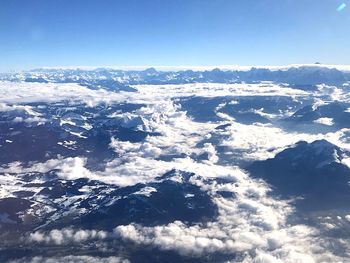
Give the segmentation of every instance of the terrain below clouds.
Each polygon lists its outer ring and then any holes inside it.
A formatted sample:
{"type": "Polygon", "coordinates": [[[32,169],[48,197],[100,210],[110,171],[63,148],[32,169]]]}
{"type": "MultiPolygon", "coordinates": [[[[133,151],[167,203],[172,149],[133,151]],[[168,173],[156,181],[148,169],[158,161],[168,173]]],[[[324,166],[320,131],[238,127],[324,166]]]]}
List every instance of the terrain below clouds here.
{"type": "Polygon", "coordinates": [[[0,85],[0,168],[0,262],[260,262],[350,262],[350,142],[348,77],[347,73],[329,69],[321,71],[303,67],[284,71],[249,70],[244,73],[223,71],[163,73],[155,70],[128,72],[102,69],[89,71],[77,70],[43,70],[3,76],[0,85]]]}

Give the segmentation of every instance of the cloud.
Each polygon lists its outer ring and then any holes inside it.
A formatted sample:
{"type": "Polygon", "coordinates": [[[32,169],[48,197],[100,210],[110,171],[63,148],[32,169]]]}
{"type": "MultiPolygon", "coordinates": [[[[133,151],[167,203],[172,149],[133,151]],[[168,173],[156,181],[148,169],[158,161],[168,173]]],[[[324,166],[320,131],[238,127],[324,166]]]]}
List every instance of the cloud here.
{"type": "Polygon", "coordinates": [[[324,117],[326,118],[320,118],[315,120],[314,122],[317,123],[329,126],[332,126],[334,123],[332,118],[328,118],[324,117]]]}
{"type": "Polygon", "coordinates": [[[102,89],[98,90],[92,90],[86,87],[71,83],[38,83],[16,82],[0,81],[0,106],[0,111],[15,109],[24,109],[26,110],[31,109],[27,106],[21,106],[16,104],[21,104],[39,102],[45,102],[49,103],[53,102],[68,101],[72,103],[84,103],[91,107],[98,105],[100,103],[106,103],[132,101],[136,102],[141,98],[137,95],[133,97],[126,93],[116,93],[107,91],[102,89]]]}
{"type": "Polygon", "coordinates": [[[270,124],[257,124],[247,125],[236,122],[230,119],[227,119],[231,122],[231,126],[222,131],[218,131],[222,138],[218,145],[221,146],[225,146],[232,150],[232,152],[238,152],[241,154],[236,158],[240,158],[244,160],[262,160],[274,157],[277,153],[301,140],[309,142],[324,139],[346,150],[350,150],[350,144],[346,139],[346,135],[349,130],[345,128],[337,131],[324,134],[314,134],[295,132],[288,132],[282,128],[276,127],[270,124]]]}
{"type": "Polygon", "coordinates": [[[28,105],[9,105],[5,103],[0,103],[0,112],[15,111],[21,111],[25,112],[29,115],[34,116],[41,116],[41,114],[33,110],[33,107],[28,105]]]}
{"type": "Polygon", "coordinates": [[[120,157],[106,163],[105,171],[91,171],[86,168],[86,158],[82,157],[73,157],[53,159],[47,161],[43,163],[36,163],[24,168],[20,162],[11,163],[0,168],[0,173],[15,173],[20,174],[31,172],[38,172],[45,173],[52,170],[57,170],[57,175],[64,179],[72,180],[80,178],[88,178],[92,180],[97,180],[121,186],[131,185],[141,182],[148,182],[170,170],[182,165],[187,168],[191,166],[193,161],[188,158],[171,162],[166,162],[161,160],[157,160],[161,155],[184,154],[187,156],[194,154],[208,153],[210,159],[209,162],[217,161],[215,150],[213,146],[206,143],[203,149],[199,149],[195,146],[215,128],[215,124],[201,124],[194,122],[183,112],[178,112],[178,108],[171,100],[166,100],[156,105],[150,105],[141,109],[136,111],[135,114],[142,116],[147,130],[159,133],[161,136],[148,136],[143,142],[137,143],[131,143],[127,141],[122,141],[112,138],[110,146],[120,157]]]}
{"type": "Polygon", "coordinates": [[[134,85],[133,87],[137,88],[139,93],[145,95],[152,93],[159,97],[167,98],[171,97],[173,98],[193,96],[211,97],[230,96],[289,96],[293,97],[306,96],[311,95],[308,92],[296,89],[285,87],[272,83],[247,84],[247,83],[222,84],[218,83],[193,83],[189,84],[180,84],[182,85],[175,84],[153,85],[134,85]]]}
{"type": "Polygon", "coordinates": [[[143,195],[149,197],[151,196],[153,192],[158,192],[156,191],[158,190],[153,187],[145,187],[143,188],[138,191],[133,193],[133,195],[143,195]]]}
{"type": "MultiPolygon", "coordinates": [[[[229,117],[224,122],[210,123],[200,123],[193,121],[172,99],[183,96],[290,96],[297,98],[311,95],[307,92],[283,87],[273,84],[202,84],[198,83],[181,85],[137,85],[138,93],[134,94],[115,93],[102,90],[91,90],[76,84],[18,83],[0,82],[0,102],[5,110],[12,108],[17,103],[65,101],[83,102],[92,107],[100,103],[145,103],[145,106],[131,113],[115,113],[111,116],[129,127],[160,134],[157,136],[148,136],[143,142],[133,143],[111,138],[110,147],[118,154],[118,158],[107,162],[104,170],[98,171],[88,170],[85,156],[73,157],[61,157],[41,163],[32,163],[26,166],[18,162],[0,166],[0,195],[7,196],[18,187],[21,174],[36,172],[44,173],[55,170],[60,178],[67,180],[82,178],[97,180],[122,187],[142,183],[152,182],[168,171],[174,169],[195,173],[189,182],[198,186],[209,194],[219,209],[219,216],[211,222],[188,225],[184,222],[175,221],[169,224],[150,227],[134,224],[118,226],[113,233],[102,231],[67,228],[51,230],[47,232],[37,231],[28,236],[27,242],[60,246],[71,244],[84,244],[94,241],[106,241],[110,239],[121,239],[131,241],[138,245],[149,245],[160,249],[176,251],[183,255],[200,256],[217,252],[232,255],[237,252],[245,255],[245,262],[317,262],[321,259],[330,262],[338,259],[331,251],[332,245],[327,244],[317,229],[303,225],[290,225],[288,221],[294,210],[289,202],[275,199],[268,194],[270,189],[263,181],[255,180],[232,163],[222,164],[216,146],[226,146],[233,152],[238,152],[243,160],[255,160],[273,157],[275,153],[300,140],[311,141],[324,138],[342,147],[350,149],[350,144],[345,141],[347,129],[327,134],[291,133],[275,126],[258,124],[248,125],[241,124],[229,117]],[[219,138],[219,145],[210,142],[200,143],[215,136],[219,138]],[[228,123],[232,125],[224,130],[215,130],[218,125],[228,123]],[[219,193],[223,191],[231,193],[232,198],[225,198],[219,193]],[[174,155],[181,156],[166,161],[161,157],[174,155]],[[194,157],[207,154],[208,160],[198,160],[194,157]]],[[[105,259],[88,257],[83,259],[76,256],[53,258],[58,262],[86,262],[105,259]]],[[[149,187],[141,190],[138,194],[150,195],[155,190],[149,187]]],[[[30,259],[34,262],[51,262],[52,258],[38,258],[30,259]]],[[[333,96],[340,97],[344,95],[333,89],[329,93],[333,96]]]]}
{"type": "Polygon", "coordinates": [[[24,258],[13,260],[8,261],[8,263],[68,263],[66,262],[73,263],[97,263],[95,262],[104,263],[130,263],[130,261],[129,260],[114,256],[110,257],[105,257],[83,256],[78,256],[70,255],[72,256],[52,257],[43,257],[39,256],[31,258],[24,258]]]}
{"type": "Polygon", "coordinates": [[[30,123],[37,122],[38,124],[42,124],[48,121],[44,118],[43,118],[41,114],[35,111],[32,106],[26,105],[9,105],[5,103],[0,103],[0,112],[4,112],[19,111],[25,113],[25,115],[30,116],[26,118],[22,116],[17,116],[13,118],[13,122],[23,122],[30,123]]]}
{"type": "Polygon", "coordinates": [[[54,229],[46,233],[39,231],[31,233],[26,240],[26,242],[30,243],[32,242],[49,244],[60,245],[66,245],[72,243],[77,243],[90,242],[93,240],[103,240],[107,238],[109,234],[105,231],[89,230],[80,230],[82,229],[77,230],[70,228],[65,228],[63,229],[54,229]]]}
{"type": "Polygon", "coordinates": [[[282,150],[286,147],[295,143],[301,140],[309,141],[313,141],[324,136],[322,134],[314,135],[298,133],[294,132],[290,133],[286,132],[280,128],[275,127],[269,124],[258,124],[246,125],[231,121],[232,125],[221,132],[221,136],[226,136],[220,143],[220,145],[229,147],[233,152],[238,150],[242,152],[242,159],[255,160],[271,158],[278,152],[282,150]]]}

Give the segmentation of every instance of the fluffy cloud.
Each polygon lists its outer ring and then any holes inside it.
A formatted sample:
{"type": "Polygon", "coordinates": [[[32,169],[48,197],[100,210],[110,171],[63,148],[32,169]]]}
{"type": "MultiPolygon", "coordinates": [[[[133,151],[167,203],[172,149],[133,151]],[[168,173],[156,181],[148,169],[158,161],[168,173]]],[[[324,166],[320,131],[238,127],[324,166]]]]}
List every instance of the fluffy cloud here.
{"type": "Polygon", "coordinates": [[[113,256],[114,257],[104,257],[82,256],[76,256],[70,255],[72,256],[52,257],[42,257],[24,258],[13,260],[11,260],[7,263],[93,263],[97,262],[102,263],[130,263],[130,261],[122,258],[113,256]]]}
{"type": "Polygon", "coordinates": [[[232,125],[220,134],[227,137],[221,141],[220,145],[229,147],[233,151],[242,150],[243,159],[248,159],[253,160],[271,158],[278,152],[282,150],[286,147],[295,143],[301,140],[312,141],[325,137],[321,134],[317,135],[294,133],[288,133],[281,129],[268,124],[256,124],[248,125],[232,122],[232,125]]]}
{"type": "Polygon", "coordinates": [[[329,126],[332,126],[334,123],[332,118],[321,118],[317,119],[313,122],[329,126]]]}
{"type": "MultiPolygon", "coordinates": [[[[275,96],[279,95],[284,96],[305,96],[309,94],[304,91],[283,87],[271,83],[267,84],[228,84],[206,83],[201,83],[174,85],[139,85],[133,86],[138,89],[138,93],[130,94],[126,92],[116,93],[103,90],[92,90],[86,87],[81,86],[77,84],[68,83],[64,84],[60,83],[37,83],[0,81],[0,101],[3,105],[8,104],[39,102],[54,102],[66,100],[71,101],[81,101],[91,106],[95,105],[102,102],[107,103],[120,102],[143,103],[147,104],[152,103],[156,104],[165,99],[176,97],[197,95],[198,96],[207,96],[211,97],[220,96],[253,96],[257,95],[266,96],[270,95],[275,96]]],[[[0,106],[0,109],[5,107],[0,106]]]]}
{"type": "MultiPolygon", "coordinates": [[[[128,240],[140,245],[150,245],[165,250],[173,250],[185,255],[199,256],[218,252],[230,255],[236,252],[245,255],[245,262],[305,262],[334,261],[338,258],[330,252],[332,246],[322,240],[322,233],[313,228],[303,225],[289,225],[288,218],[293,214],[293,207],[286,201],[277,200],[268,195],[269,188],[264,182],[252,179],[244,172],[230,163],[222,165],[215,143],[200,143],[214,135],[220,138],[219,146],[225,146],[241,155],[241,158],[253,160],[273,157],[276,152],[300,140],[311,141],[324,138],[342,147],[350,149],[349,145],[343,137],[348,130],[344,129],[335,133],[323,134],[289,133],[277,127],[259,124],[247,125],[241,124],[226,115],[222,115],[226,122],[210,123],[197,123],[192,120],[173,103],[172,98],[183,96],[272,96],[310,96],[307,92],[278,86],[274,84],[201,84],[169,85],[137,85],[138,93],[134,94],[114,93],[102,90],[91,90],[76,84],[58,84],[16,83],[2,82],[0,86],[0,101],[4,110],[9,110],[9,104],[30,102],[67,100],[84,102],[92,107],[100,102],[115,103],[127,101],[131,103],[143,102],[147,105],[131,113],[113,113],[113,117],[121,121],[124,126],[159,133],[161,136],[148,136],[143,142],[133,143],[112,138],[110,146],[119,157],[107,163],[104,171],[91,171],[86,168],[86,159],[82,157],[68,157],[49,160],[44,163],[35,163],[25,167],[19,162],[0,167],[0,195],[7,197],[18,183],[18,174],[56,170],[59,177],[68,180],[87,178],[121,186],[125,186],[149,182],[168,171],[174,169],[196,173],[189,181],[209,193],[219,210],[218,218],[214,221],[201,224],[188,225],[184,222],[176,221],[170,224],[151,227],[133,224],[118,226],[113,233],[94,230],[57,229],[46,232],[34,232],[27,238],[29,242],[61,246],[84,243],[96,240],[119,239],[128,240]],[[231,123],[224,131],[214,130],[217,125],[231,123]],[[181,157],[165,161],[161,157],[176,155],[181,157]],[[225,198],[219,194],[223,191],[231,193],[233,197],[225,198]],[[207,153],[207,160],[198,160],[193,158],[207,153]]],[[[35,258],[20,262],[94,262],[97,258],[68,256],[60,258],[35,258]]],[[[140,192],[147,195],[152,194],[153,188],[144,188],[140,192]]],[[[333,89],[330,93],[334,96],[343,96],[333,89]]],[[[118,258],[112,258],[116,262],[123,262],[118,258]]]]}
{"type": "Polygon", "coordinates": [[[211,185],[207,185],[208,191],[213,192],[221,190],[231,191],[235,193],[236,198],[231,199],[227,199],[220,197],[213,197],[219,208],[219,216],[217,221],[189,226],[182,222],[177,221],[168,225],[152,227],[145,227],[133,224],[124,226],[120,226],[115,229],[115,233],[122,238],[132,241],[139,244],[152,245],[165,250],[175,250],[184,255],[200,256],[200,255],[218,252],[229,254],[234,252],[243,253],[248,253],[253,260],[255,250],[270,251],[270,255],[290,254],[295,251],[306,257],[313,254],[309,247],[305,245],[309,241],[309,234],[316,234],[316,230],[303,226],[299,226],[291,227],[286,225],[286,220],[292,209],[284,202],[274,200],[266,196],[266,188],[262,185],[257,184],[247,178],[240,178],[238,183],[220,184],[214,183],[211,185]],[[296,239],[300,243],[295,243],[296,239]]]}
{"type": "Polygon", "coordinates": [[[232,84],[206,83],[193,83],[191,84],[183,84],[179,85],[177,84],[155,85],[138,85],[132,86],[138,89],[139,93],[143,94],[147,94],[152,93],[157,94],[157,97],[184,97],[196,95],[197,96],[211,97],[228,96],[306,96],[310,93],[301,90],[284,87],[276,84],[270,83],[249,84],[245,83],[239,84],[238,83],[232,84]]]}
{"type": "Polygon", "coordinates": [[[80,243],[95,240],[103,240],[108,237],[108,233],[104,231],[90,230],[77,230],[70,228],[60,229],[61,230],[56,229],[52,230],[47,233],[42,232],[38,231],[30,234],[26,240],[28,242],[35,242],[40,243],[60,245],[72,243],[80,243]]]}

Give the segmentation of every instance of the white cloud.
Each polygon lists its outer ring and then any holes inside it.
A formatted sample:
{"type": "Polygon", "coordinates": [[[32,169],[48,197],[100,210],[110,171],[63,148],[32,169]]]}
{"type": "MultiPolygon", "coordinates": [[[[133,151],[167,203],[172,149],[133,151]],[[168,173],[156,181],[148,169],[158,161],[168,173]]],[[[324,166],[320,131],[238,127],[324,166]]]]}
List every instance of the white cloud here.
{"type": "Polygon", "coordinates": [[[52,230],[47,233],[38,231],[30,234],[26,240],[26,242],[32,242],[49,244],[60,245],[66,245],[70,243],[77,243],[90,242],[93,240],[103,240],[107,238],[109,234],[105,231],[89,230],[77,230],[70,228],[65,228],[63,229],[56,229],[52,230]]]}
{"type": "MultiPolygon", "coordinates": [[[[133,224],[117,227],[114,233],[92,230],[57,229],[46,233],[38,231],[29,235],[29,241],[47,244],[62,245],[114,238],[127,239],[141,245],[150,245],[166,250],[175,250],[182,254],[199,256],[208,253],[218,252],[225,253],[241,252],[247,255],[246,262],[318,262],[320,258],[330,262],[337,257],[330,252],[330,246],[322,243],[321,234],[315,229],[302,225],[290,226],[287,220],[294,210],[287,202],[277,200],[268,195],[269,188],[264,182],[253,180],[236,166],[220,164],[218,153],[212,143],[206,143],[202,148],[197,145],[205,138],[209,139],[213,134],[221,136],[220,146],[227,146],[233,151],[242,151],[242,158],[254,160],[273,157],[275,153],[300,140],[311,141],[324,138],[342,147],[350,149],[350,145],[342,138],[348,130],[344,129],[334,133],[313,135],[302,133],[290,133],[271,125],[243,125],[229,118],[225,122],[209,123],[198,123],[193,121],[172,102],[173,97],[190,96],[266,96],[310,96],[308,92],[286,88],[273,84],[203,84],[167,85],[137,85],[138,93],[133,94],[113,93],[102,90],[93,91],[75,84],[50,84],[1,82],[0,87],[0,102],[7,105],[11,103],[44,101],[49,102],[61,100],[82,101],[91,106],[101,102],[114,103],[126,101],[132,103],[143,102],[147,105],[131,113],[116,113],[112,115],[126,126],[157,133],[161,136],[148,136],[143,142],[133,143],[112,138],[110,147],[120,156],[106,164],[105,171],[91,171],[86,168],[86,157],[62,157],[41,163],[34,163],[29,166],[24,166],[18,162],[0,167],[0,173],[7,176],[0,176],[0,195],[9,196],[20,178],[14,175],[32,172],[47,172],[56,169],[59,177],[69,180],[87,178],[121,186],[125,186],[154,181],[159,176],[172,169],[196,173],[189,181],[208,192],[219,209],[219,215],[217,219],[207,223],[190,225],[177,221],[170,224],[149,227],[133,224]],[[209,160],[197,162],[189,156],[197,156],[207,152],[209,160]],[[186,156],[168,161],[159,160],[162,155],[182,155],[186,156]],[[227,191],[234,194],[235,198],[224,198],[219,195],[218,191],[227,191]],[[233,124],[224,131],[215,130],[216,126],[229,122],[233,124]],[[228,179],[228,183],[221,183],[210,179],[223,178],[228,179]]],[[[152,194],[153,188],[144,188],[138,194],[152,194]]],[[[51,262],[46,258],[39,258],[40,262],[51,262]]],[[[181,177],[173,178],[181,183],[181,177]]]]}
{"type": "Polygon", "coordinates": [[[158,190],[153,187],[145,187],[143,188],[138,191],[133,193],[135,195],[143,195],[149,197],[151,196],[153,192],[158,192],[156,191],[158,190]]]}
{"type": "Polygon", "coordinates": [[[232,122],[230,127],[226,128],[225,131],[221,131],[221,135],[228,136],[220,142],[220,145],[229,147],[234,151],[240,150],[243,151],[242,155],[243,159],[249,159],[253,160],[270,158],[274,157],[276,153],[282,150],[286,147],[295,143],[301,140],[309,141],[310,142],[325,137],[321,134],[317,135],[312,135],[304,133],[298,133],[294,132],[290,133],[286,132],[280,128],[275,127],[269,124],[256,124],[248,125],[232,122]]]}
{"type": "Polygon", "coordinates": [[[24,258],[13,260],[11,260],[7,263],[97,263],[95,262],[104,263],[130,263],[130,261],[129,260],[114,256],[110,257],[105,257],[83,256],[79,256],[69,255],[71,256],[53,257],[43,257],[39,256],[31,258],[24,258]]]}
{"type": "Polygon", "coordinates": [[[334,123],[332,118],[328,118],[324,117],[326,118],[320,118],[315,120],[314,122],[317,123],[329,126],[332,126],[334,123]]]}
{"type": "Polygon", "coordinates": [[[203,149],[202,147],[203,152],[208,154],[208,158],[209,162],[214,163],[218,162],[219,160],[215,147],[210,143],[205,143],[203,149]]]}
{"type": "Polygon", "coordinates": [[[345,218],[346,220],[350,222],[350,215],[346,215],[345,218]]]}
{"type": "MultiPolygon", "coordinates": [[[[35,116],[41,116],[41,114],[33,110],[33,107],[28,105],[8,105],[5,103],[0,103],[0,112],[13,111],[17,110],[19,111],[23,111],[27,113],[28,115],[35,116]]],[[[1,81],[0,83],[2,83],[1,81]]]]}
{"type": "Polygon", "coordinates": [[[229,84],[207,83],[193,83],[189,84],[182,84],[146,85],[134,85],[133,87],[137,89],[140,94],[146,95],[151,93],[159,97],[179,97],[192,96],[194,95],[208,97],[231,96],[306,96],[311,94],[305,91],[290,88],[271,83],[247,84],[246,83],[240,84],[241,83],[229,84]]]}
{"type": "Polygon", "coordinates": [[[107,91],[102,89],[98,90],[92,90],[86,87],[81,86],[77,84],[67,83],[68,84],[48,83],[37,83],[15,82],[0,81],[0,111],[7,111],[13,109],[21,109],[25,110],[29,113],[30,107],[17,105],[19,103],[48,102],[57,102],[66,100],[72,102],[83,102],[92,107],[102,102],[107,103],[115,102],[134,101],[134,102],[138,101],[137,95],[133,97],[126,92],[116,93],[107,91]],[[15,105],[17,106],[7,106],[9,105],[15,105]]]}

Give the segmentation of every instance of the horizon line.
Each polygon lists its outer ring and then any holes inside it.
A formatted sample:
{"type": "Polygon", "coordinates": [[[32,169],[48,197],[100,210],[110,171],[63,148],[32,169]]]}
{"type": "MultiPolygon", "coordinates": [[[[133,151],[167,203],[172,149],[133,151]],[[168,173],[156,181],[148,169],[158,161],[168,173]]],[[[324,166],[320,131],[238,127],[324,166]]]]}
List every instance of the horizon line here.
{"type": "Polygon", "coordinates": [[[201,71],[205,71],[217,69],[231,71],[229,70],[248,71],[254,68],[260,69],[279,70],[287,70],[294,67],[296,68],[301,67],[319,67],[332,69],[336,69],[342,71],[350,71],[350,65],[338,64],[327,64],[315,63],[313,64],[299,64],[277,65],[251,65],[247,66],[239,65],[209,65],[199,66],[183,65],[177,66],[169,65],[171,66],[163,65],[124,65],[118,66],[114,65],[94,66],[46,66],[34,67],[29,69],[17,70],[10,70],[7,72],[1,72],[4,73],[16,73],[32,71],[39,70],[87,70],[85,71],[100,69],[122,70],[129,71],[140,71],[148,69],[153,68],[158,71],[182,71],[186,70],[201,71]]]}

